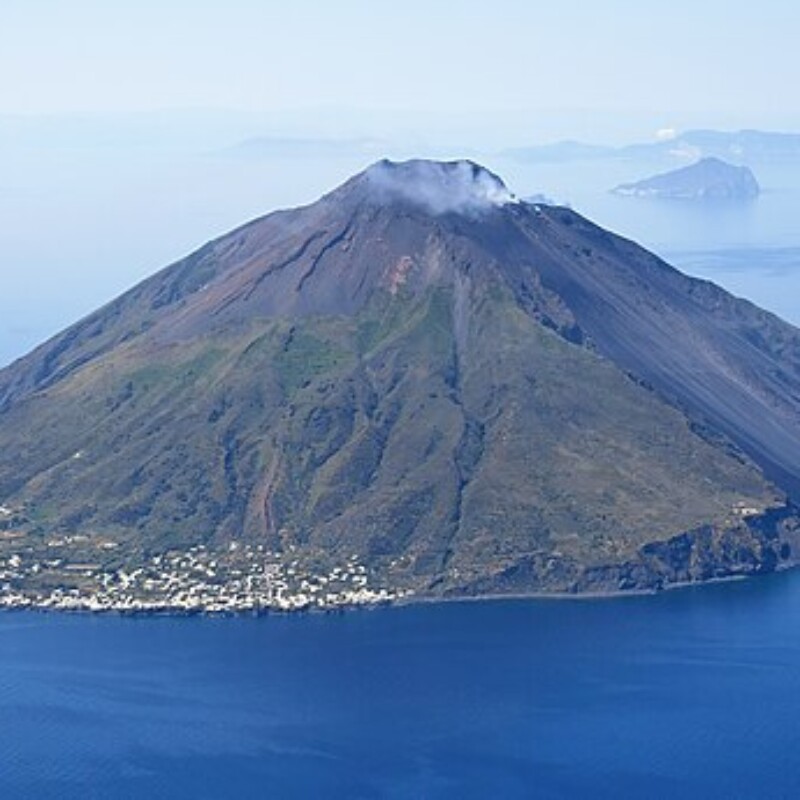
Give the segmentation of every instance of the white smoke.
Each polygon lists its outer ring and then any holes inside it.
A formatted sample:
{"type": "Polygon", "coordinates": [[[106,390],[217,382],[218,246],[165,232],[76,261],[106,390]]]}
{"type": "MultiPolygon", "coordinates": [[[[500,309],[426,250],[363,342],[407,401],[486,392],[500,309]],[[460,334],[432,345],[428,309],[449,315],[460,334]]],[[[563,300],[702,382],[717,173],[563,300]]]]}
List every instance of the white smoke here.
{"type": "Polygon", "coordinates": [[[415,160],[398,163],[383,161],[376,163],[366,171],[365,175],[372,191],[382,194],[387,200],[398,198],[421,206],[433,214],[457,213],[475,215],[497,207],[519,202],[498,177],[484,168],[469,161],[442,162],[421,160],[415,160]]]}

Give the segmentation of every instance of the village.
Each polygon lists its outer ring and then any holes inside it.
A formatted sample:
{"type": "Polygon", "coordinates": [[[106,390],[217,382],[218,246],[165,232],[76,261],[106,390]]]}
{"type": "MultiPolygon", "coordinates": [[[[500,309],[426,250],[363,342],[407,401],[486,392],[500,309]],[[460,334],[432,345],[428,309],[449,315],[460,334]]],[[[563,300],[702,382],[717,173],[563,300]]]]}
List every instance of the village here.
{"type": "Polygon", "coordinates": [[[313,571],[296,560],[265,550],[264,546],[233,542],[224,551],[197,545],[185,551],[171,551],[151,556],[138,567],[109,569],[96,564],[71,561],[59,552],[81,542],[81,536],[48,540],[47,547],[54,552],[52,557],[42,557],[39,551],[0,553],[0,607],[105,612],[145,613],[149,612],[223,614],[276,611],[328,610],[389,603],[407,596],[409,592],[370,587],[367,568],[354,555],[341,565],[330,569],[313,571]]]}

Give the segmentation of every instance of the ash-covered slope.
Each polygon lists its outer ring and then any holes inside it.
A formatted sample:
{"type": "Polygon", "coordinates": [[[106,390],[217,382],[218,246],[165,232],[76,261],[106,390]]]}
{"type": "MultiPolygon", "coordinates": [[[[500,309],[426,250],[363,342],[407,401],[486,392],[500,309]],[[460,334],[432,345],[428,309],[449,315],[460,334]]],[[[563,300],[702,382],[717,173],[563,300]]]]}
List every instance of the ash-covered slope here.
{"type": "Polygon", "coordinates": [[[800,469],[800,332],[708,283],[686,277],[635,245],[605,232],[569,210],[517,202],[497,177],[470,162],[380,162],[311,206],[269,215],[207,245],[71,328],[0,374],[0,503],[16,511],[20,529],[33,543],[59,531],[117,545],[113,556],[133,563],[144,554],[201,543],[224,549],[233,539],[255,542],[306,564],[337,563],[356,554],[383,583],[424,594],[599,590],[654,587],[674,582],[771,569],[793,562],[797,536],[795,512],[784,495],[798,492],[800,469]]]}

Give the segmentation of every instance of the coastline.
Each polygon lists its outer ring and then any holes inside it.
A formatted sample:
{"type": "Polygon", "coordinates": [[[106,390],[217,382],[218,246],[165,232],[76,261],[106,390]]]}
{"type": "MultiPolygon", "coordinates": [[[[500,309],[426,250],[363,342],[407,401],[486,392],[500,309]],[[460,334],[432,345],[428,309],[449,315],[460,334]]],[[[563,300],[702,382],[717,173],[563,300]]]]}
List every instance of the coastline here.
{"type": "Polygon", "coordinates": [[[618,601],[722,584],[744,582],[792,571],[800,565],[778,565],[773,571],[715,577],[700,581],[688,581],[671,583],[658,588],[629,589],[612,591],[568,592],[517,592],[498,594],[451,595],[447,596],[419,595],[408,592],[394,598],[385,596],[358,602],[344,602],[334,605],[320,605],[311,603],[291,606],[266,605],[240,608],[188,607],[158,603],[124,604],[99,607],[88,602],[57,606],[50,603],[38,603],[33,600],[5,605],[0,599],[0,613],[27,611],[50,614],[65,614],[135,617],[259,617],[316,614],[341,614],[354,612],[428,605],[491,603],[506,601],[586,602],[618,601]]]}

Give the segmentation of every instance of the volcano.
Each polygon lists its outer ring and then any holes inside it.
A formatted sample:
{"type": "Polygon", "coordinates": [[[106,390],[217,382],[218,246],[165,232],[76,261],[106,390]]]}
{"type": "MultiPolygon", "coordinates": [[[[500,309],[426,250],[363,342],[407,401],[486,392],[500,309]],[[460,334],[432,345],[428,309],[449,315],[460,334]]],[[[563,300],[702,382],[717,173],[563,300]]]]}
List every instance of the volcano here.
{"type": "Polygon", "coordinates": [[[763,573],[794,564],[800,549],[800,330],[711,283],[686,276],[635,244],[605,231],[567,208],[520,202],[493,173],[471,162],[382,161],[307,207],[275,212],[208,243],[0,372],[0,529],[35,556],[57,542],[80,541],[83,560],[133,568],[154,554],[202,547],[221,553],[246,542],[299,564],[333,564],[356,558],[384,585],[427,596],[602,592],[652,589],[731,575],[763,573]]]}

